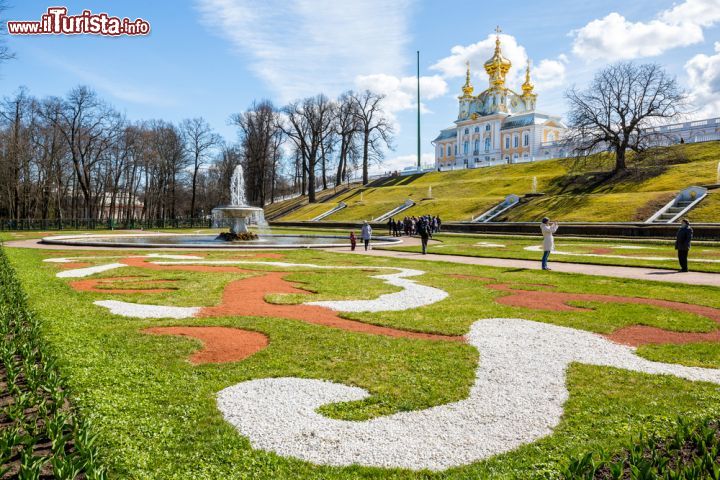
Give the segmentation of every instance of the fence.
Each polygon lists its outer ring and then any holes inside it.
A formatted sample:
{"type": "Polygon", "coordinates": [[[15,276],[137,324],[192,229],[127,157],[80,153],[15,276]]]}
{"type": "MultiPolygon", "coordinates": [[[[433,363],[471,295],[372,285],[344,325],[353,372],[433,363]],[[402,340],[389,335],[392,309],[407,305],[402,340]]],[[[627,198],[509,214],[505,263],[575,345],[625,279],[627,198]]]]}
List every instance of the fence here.
{"type": "Polygon", "coordinates": [[[37,230],[101,230],[124,229],[158,229],[197,228],[212,228],[213,220],[204,218],[197,218],[193,219],[160,219],[143,221],[137,220],[128,222],[116,221],[103,221],[92,219],[44,219],[40,220],[26,219],[16,220],[0,219],[0,231],[37,230]]]}

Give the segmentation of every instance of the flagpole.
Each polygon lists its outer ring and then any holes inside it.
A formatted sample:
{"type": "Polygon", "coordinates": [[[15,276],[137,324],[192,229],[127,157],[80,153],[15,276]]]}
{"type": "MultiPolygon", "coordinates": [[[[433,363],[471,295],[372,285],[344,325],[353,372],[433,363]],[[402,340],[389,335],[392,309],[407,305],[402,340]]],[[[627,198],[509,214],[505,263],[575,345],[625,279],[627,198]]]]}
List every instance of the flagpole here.
{"type": "Polygon", "coordinates": [[[417,52],[417,109],[418,107],[417,114],[417,164],[418,172],[421,168],[421,144],[420,121],[420,77],[419,54],[419,49],[417,52]]]}

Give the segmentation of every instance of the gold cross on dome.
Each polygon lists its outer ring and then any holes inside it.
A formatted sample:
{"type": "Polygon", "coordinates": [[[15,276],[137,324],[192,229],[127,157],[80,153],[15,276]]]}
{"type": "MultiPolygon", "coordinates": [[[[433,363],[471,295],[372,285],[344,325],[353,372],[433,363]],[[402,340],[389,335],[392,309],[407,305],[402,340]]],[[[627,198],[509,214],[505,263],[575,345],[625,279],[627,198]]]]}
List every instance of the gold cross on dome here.
{"type": "Polygon", "coordinates": [[[499,26],[496,26],[495,33],[496,31],[496,35],[498,35],[499,37],[499,35],[502,31],[499,26]]]}

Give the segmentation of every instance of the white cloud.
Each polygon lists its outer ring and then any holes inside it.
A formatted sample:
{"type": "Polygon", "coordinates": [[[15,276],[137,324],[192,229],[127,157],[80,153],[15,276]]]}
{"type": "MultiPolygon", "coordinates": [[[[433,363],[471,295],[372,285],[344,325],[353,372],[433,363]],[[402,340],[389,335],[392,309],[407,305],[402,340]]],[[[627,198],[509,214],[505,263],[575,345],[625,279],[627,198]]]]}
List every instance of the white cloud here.
{"type": "MultiPolygon", "coordinates": [[[[404,110],[417,108],[416,98],[417,94],[417,78],[412,76],[400,77],[384,74],[357,76],[355,83],[357,90],[367,90],[386,95],[385,104],[386,111],[392,113],[404,110]]],[[[447,93],[448,87],[444,79],[437,75],[432,76],[420,76],[421,100],[431,100],[447,93]]],[[[421,101],[421,109],[422,113],[429,113],[425,106],[421,101]]]]}
{"type": "Polygon", "coordinates": [[[564,85],[565,80],[566,66],[568,62],[566,55],[560,55],[557,60],[544,59],[540,61],[540,63],[532,69],[532,76],[538,90],[548,89],[564,85]]]}
{"type": "MultiPolygon", "coordinates": [[[[470,62],[475,92],[478,93],[488,87],[488,77],[484,69],[484,63],[493,56],[496,36],[492,33],[486,39],[466,46],[458,45],[451,48],[451,55],[441,59],[430,68],[437,71],[445,78],[462,78],[466,72],[466,61],[470,62]]],[[[507,77],[507,84],[519,90],[519,86],[523,83],[528,55],[525,48],[519,44],[514,36],[505,34],[500,35],[502,55],[512,62],[512,66],[507,77]]],[[[566,55],[561,55],[556,60],[546,59],[541,60],[537,66],[532,69],[532,80],[540,90],[544,88],[551,88],[559,86],[564,82],[567,59],[566,55]]],[[[457,88],[460,94],[460,83],[457,88]]]]}
{"type": "Polygon", "coordinates": [[[687,0],[670,9],[660,12],[656,18],[647,22],[632,22],[617,12],[613,12],[601,19],[593,20],[581,28],[570,32],[574,38],[572,52],[589,63],[598,60],[611,61],[658,56],[670,49],[692,45],[703,41],[703,27],[708,27],[720,21],[720,0],[687,0]]]}
{"type": "Polygon", "coordinates": [[[670,9],[663,12],[659,15],[660,20],[670,24],[677,24],[690,23],[706,27],[712,25],[720,20],[720,0],[688,0],[670,9]]]}
{"type": "Polygon", "coordinates": [[[279,95],[281,101],[286,101],[302,96],[315,94],[321,91],[329,95],[335,95],[349,88],[357,76],[379,73],[398,76],[407,64],[405,49],[408,39],[408,22],[411,0],[388,2],[380,0],[366,0],[362,2],[339,2],[332,0],[269,0],[258,2],[251,0],[196,0],[204,23],[228,40],[241,54],[249,59],[251,69],[279,95]]]}
{"type": "MultiPolygon", "coordinates": [[[[466,61],[470,62],[474,86],[479,92],[488,87],[488,78],[483,66],[485,62],[492,57],[495,47],[495,35],[491,34],[484,40],[466,46],[458,45],[451,48],[451,55],[440,60],[430,67],[433,70],[439,71],[444,78],[455,78],[464,77],[466,70],[466,61]]],[[[525,63],[528,57],[525,48],[517,43],[515,37],[505,34],[500,34],[502,55],[512,62],[512,67],[507,78],[509,85],[522,83],[525,63]]],[[[458,84],[458,94],[460,89],[458,84]]]]}
{"type": "Polygon", "coordinates": [[[715,55],[699,54],[693,57],[686,63],[685,67],[689,76],[689,84],[691,95],[690,101],[698,110],[695,116],[699,118],[715,117],[720,115],[720,42],[714,43],[715,55]]]}

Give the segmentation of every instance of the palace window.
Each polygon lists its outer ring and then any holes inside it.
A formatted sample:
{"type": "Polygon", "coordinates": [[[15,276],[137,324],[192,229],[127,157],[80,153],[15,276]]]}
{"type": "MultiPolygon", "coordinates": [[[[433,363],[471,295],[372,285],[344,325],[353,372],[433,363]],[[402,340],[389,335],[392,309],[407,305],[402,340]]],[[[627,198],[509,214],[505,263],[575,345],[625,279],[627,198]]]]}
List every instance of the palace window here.
{"type": "Polygon", "coordinates": [[[442,158],[443,154],[443,148],[441,144],[438,148],[438,158],[442,158]]]}
{"type": "Polygon", "coordinates": [[[474,130],[475,133],[478,133],[479,132],[479,128],[477,125],[474,130]]]}
{"type": "Polygon", "coordinates": [[[463,152],[466,156],[468,154],[469,146],[469,142],[465,141],[463,145],[463,152]]]}
{"type": "Polygon", "coordinates": [[[490,138],[486,138],[485,141],[485,150],[487,153],[490,149],[491,145],[491,140],[490,138]]]}
{"type": "Polygon", "coordinates": [[[451,156],[451,151],[452,153],[451,147],[449,144],[447,147],[447,156],[451,156]]]}
{"type": "Polygon", "coordinates": [[[475,140],[474,145],[474,151],[476,154],[479,150],[480,142],[479,140],[475,140]]]}
{"type": "Polygon", "coordinates": [[[505,136],[505,148],[508,149],[510,148],[510,140],[509,136],[505,136]]]}
{"type": "Polygon", "coordinates": [[[464,131],[464,132],[466,135],[469,134],[469,130],[467,127],[464,131]]]}
{"type": "Polygon", "coordinates": [[[457,157],[458,149],[457,144],[455,144],[454,147],[454,152],[457,157]]]}
{"type": "Polygon", "coordinates": [[[516,134],[513,138],[513,145],[516,149],[519,145],[519,138],[516,134]]]}
{"type": "Polygon", "coordinates": [[[485,129],[486,131],[490,131],[491,128],[489,124],[486,124],[485,129]]]}
{"type": "Polygon", "coordinates": [[[529,144],[529,133],[525,133],[523,137],[523,144],[524,146],[528,146],[529,144]]]}
{"type": "Polygon", "coordinates": [[[555,140],[555,136],[554,133],[549,133],[547,139],[548,137],[548,142],[551,142],[555,140]]]}

